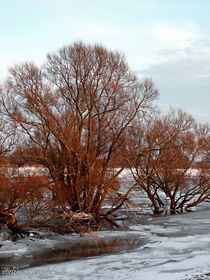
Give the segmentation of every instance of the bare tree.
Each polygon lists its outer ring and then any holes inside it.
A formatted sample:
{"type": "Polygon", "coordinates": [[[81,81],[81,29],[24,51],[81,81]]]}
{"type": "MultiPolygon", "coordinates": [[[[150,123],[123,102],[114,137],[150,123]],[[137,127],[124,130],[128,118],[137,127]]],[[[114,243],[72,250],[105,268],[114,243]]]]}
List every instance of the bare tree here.
{"type": "MultiPolygon", "coordinates": [[[[9,126],[7,122],[4,118],[2,112],[2,108],[0,105],[0,165],[4,160],[5,162],[5,155],[9,153],[11,150],[15,141],[14,132],[14,130],[9,126]]],[[[0,94],[1,92],[1,86],[0,88],[0,94]]]]}
{"type": "Polygon", "coordinates": [[[199,161],[209,148],[209,125],[200,125],[195,122],[191,116],[180,110],[176,111],[172,110],[168,115],[157,118],[146,128],[139,128],[135,139],[135,143],[132,147],[138,146],[135,166],[131,165],[134,177],[141,189],[145,192],[152,203],[154,213],[158,214],[164,211],[168,206],[171,213],[175,213],[194,206],[204,201],[208,201],[210,197],[209,172],[209,166],[205,165],[194,165],[199,161]],[[139,180],[147,175],[147,180],[139,180]]]}
{"type": "Polygon", "coordinates": [[[85,45],[81,42],[77,42],[72,45],[62,48],[55,53],[47,56],[47,61],[41,69],[30,63],[15,66],[10,71],[10,75],[5,86],[3,97],[1,101],[5,116],[14,123],[18,131],[24,136],[28,149],[24,157],[45,167],[48,171],[51,179],[54,198],[63,208],[65,212],[78,211],[100,214],[105,200],[109,195],[111,190],[119,188],[118,176],[127,165],[126,161],[119,167],[119,162],[121,162],[122,150],[129,134],[130,127],[137,120],[142,120],[154,111],[152,104],[159,94],[150,79],[140,82],[137,78],[129,69],[122,54],[110,51],[99,45],[85,45]]]}
{"type": "Polygon", "coordinates": [[[7,228],[11,230],[13,234],[17,235],[28,234],[27,229],[35,224],[39,223],[44,221],[45,225],[47,224],[47,220],[52,217],[50,209],[50,204],[52,206],[51,200],[49,195],[47,196],[48,192],[49,194],[48,187],[49,181],[48,177],[39,174],[39,175],[30,174],[25,171],[20,173],[19,168],[9,166],[1,167],[0,174],[0,225],[5,224],[7,228]]]}
{"type": "MultiPolygon", "coordinates": [[[[43,209],[43,205],[46,204],[46,199],[40,199],[44,193],[44,186],[47,187],[46,183],[47,177],[38,175],[33,177],[31,174],[21,174],[16,166],[9,161],[9,156],[12,152],[15,146],[16,139],[14,127],[10,124],[7,121],[4,117],[1,109],[0,114],[0,228],[4,224],[15,234],[22,234],[26,233],[25,228],[33,223],[35,218],[39,215],[39,219],[44,213],[43,209]],[[22,211],[28,212],[27,217],[25,215],[25,221],[21,223],[20,221],[18,224],[18,217],[17,210],[22,211]],[[42,206],[42,212],[41,209],[41,204],[42,206]]],[[[48,218],[50,214],[49,211],[49,202],[48,205],[48,218]]]]}

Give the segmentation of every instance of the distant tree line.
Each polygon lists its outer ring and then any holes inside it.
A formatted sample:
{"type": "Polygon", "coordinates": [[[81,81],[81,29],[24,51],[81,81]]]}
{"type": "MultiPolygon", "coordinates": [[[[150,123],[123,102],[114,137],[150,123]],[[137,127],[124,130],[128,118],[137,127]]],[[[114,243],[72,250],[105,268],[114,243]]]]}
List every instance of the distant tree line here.
{"type": "Polygon", "coordinates": [[[87,219],[111,214],[123,206],[128,211],[140,205],[131,200],[132,190],[137,189],[146,193],[151,202],[154,214],[160,214],[166,205],[165,196],[169,201],[169,212],[176,213],[210,199],[209,168],[207,160],[199,164],[204,158],[209,158],[209,124],[199,124],[189,115],[181,110],[172,109],[165,115],[159,112],[154,104],[159,95],[151,79],[140,81],[127,65],[124,55],[118,52],[110,51],[100,45],[86,45],[80,41],[48,55],[45,64],[41,67],[28,63],[17,65],[10,69],[8,78],[0,89],[0,225],[5,224],[15,233],[24,233],[28,227],[48,226],[55,229],[59,226],[73,231],[72,222],[81,218],[87,219]],[[126,168],[130,168],[133,175],[133,184],[129,186],[126,193],[122,191],[119,176],[126,168]],[[16,168],[27,164],[43,167],[44,172],[22,175],[16,168]],[[21,210],[28,215],[25,221],[19,222],[17,212],[21,210]],[[105,202],[112,206],[108,211],[104,209],[105,202]],[[196,176],[191,176],[190,171],[196,167],[196,176]]]}

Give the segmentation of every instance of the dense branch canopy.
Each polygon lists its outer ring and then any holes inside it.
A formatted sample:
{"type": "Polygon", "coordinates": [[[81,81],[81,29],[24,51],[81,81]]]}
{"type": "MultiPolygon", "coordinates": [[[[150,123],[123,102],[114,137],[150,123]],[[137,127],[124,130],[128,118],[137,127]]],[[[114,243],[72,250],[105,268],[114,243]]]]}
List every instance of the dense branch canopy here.
{"type": "MultiPolygon", "coordinates": [[[[10,75],[7,81],[1,101],[5,116],[14,123],[19,133],[24,134],[28,147],[25,157],[46,167],[54,183],[54,192],[62,207],[67,211],[66,205],[69,204],[72,210],[100,212],[102,206],[111,186],[118,185],[117,180],[118,172],[109,172],[110,168],[118,167],[122,154],[122,150],[128,138],[130,127],[136,120],[140,121],[153,112],[153,101],[157,98],[158,93],[150,79],[140,82],[134,74],[129,69],[122,54],[110,51],[99,45],[85,45],[81,42],[77,42],[72,45],[64,47],[56,52],[47,56],[47,60],[43,67],[39,68],[30,62],[16,66],[10,70],[10,75]]],[[[124,169],[123,165],[120,172],[124,169]]]]}

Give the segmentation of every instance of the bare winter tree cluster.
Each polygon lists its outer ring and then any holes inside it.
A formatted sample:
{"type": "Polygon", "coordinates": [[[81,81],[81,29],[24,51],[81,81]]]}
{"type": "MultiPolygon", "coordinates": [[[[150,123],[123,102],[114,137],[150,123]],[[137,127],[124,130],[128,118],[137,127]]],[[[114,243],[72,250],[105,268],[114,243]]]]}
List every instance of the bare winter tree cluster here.
{"type": "Polygon", "coordinates": [[[133,147],[137,147],[137,154],[135,163],[132,163],[130,167],[132,171],[135,180],[143,191],[146,193],[152,204],[154,213],[158,214],[164,211],[168,211],[171,213],[182,212],[204,201],[209,201],[210,197],[210,179],[209,164],[202,162],[203,155],[207,154],[210,148],[209,127],[207,124],[201,125],[197,124],[192,117],[181,110],[176,111],[173,110],[165,116],[157,117],[150,123],[149,127],[145,128],[137,127],[133,147]],[[144,180],[139,180],[147,175],[150,175],[144,180]]]}
{"type": "Polygon", "coordinates": [[[10,210],[23,205],[29,214],[27,222],[22,223],[22,228],[31,225],[38,220],[51,220],[58,217],[59,211],[70,217],[74,213],[84,213],[97,215],[110,213],[128,204],[135,205],[128,197],[135,186],[139,186],[146,192],[153,205],[156,213],[164,204],[161,198],[160,192],[166,194],[171,199],[171,209],[181,208],[189,201],[196,197],[196,201],[190,203],[189,207],[209,198],[209,187],[207,167],[200,167],[198,176],[190,180],[188,170],[203,154],[209,152],[208,141],[209,134],[208,127],[196,125],[194,121],[184,113],[172,113],[168,116],[150,119],[154,111],[153,101],[159,96],[152,81],[147,79],[142,82],[130,71],[122,54],[110,51],[99,45],[85,45],[81,42],[77,42],[72,45],[64,47],[54,53],[47,56],[46,63],[40,68],[31,63],[25,63],[10,69],[10,74],[1,91],[0,98],[1,107],[0,158],[8,151],[11,160],[19,165],[27,163],[35,164],[44,169],[44,174],[24,176],[8,176],[4,168],[1,169],[0,200],[0,220],[10,226],[10,217],[15,218],[10,210]],[[135,181],[126,194],[121,192],[120,187],[119,174],[130,165],[135,181]],[[114,200],[113,208],[106,213],[102,208],[106,200],[114,200]],[[11,190],[10,195],[6,195],[6,190],[11,190]]]}

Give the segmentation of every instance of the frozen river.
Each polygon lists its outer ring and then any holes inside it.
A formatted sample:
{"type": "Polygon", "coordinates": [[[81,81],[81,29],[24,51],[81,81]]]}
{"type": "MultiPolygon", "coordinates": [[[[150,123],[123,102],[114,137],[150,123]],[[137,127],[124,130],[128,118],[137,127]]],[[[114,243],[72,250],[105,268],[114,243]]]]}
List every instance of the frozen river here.
{"type": "Polygon", "coordinates": [[[120,231],[104,231],[81,238],[76,235],[62,237],[46,235],[45,240],[37,240],[30,238],[23,241],[18,241],[12,246],[11,241],[4,241],[0,251],[0,258],[12,256],[12,259],[18,258],[20,267],[24,267],[24,264],[20,261],[25,262],[25,268],[20,270],[16,267],[12,274],[1,275],[1,279],[31,279],[78,280],[82,279],[93,280],[98,279],[102,280],[109,279],[115,280],[126,279],[130,279],[163,280],[168,279],[172,280],[193,279],[210,279],[210,209],[207,204],[198,208],[196,212],[192,212],[181,215],[154,217],[150,215],[144,215],[134,218],[132,223],[126,224],[129,220],[124,220],[126,230],[120,231]],[[46,255],[40,254],[41,258],[40,264],[37,258],[44,248],[53,249],[46,255]],[[36,254],[30,256],[30,252],[32,252],[36,247],[36,254]],[[56,250],[60,244],[63,250],[56,250]],[[27,264],[34,265],[34,267],[27,268],[27,264]],[[74,252],[79,255],[74,259],[74,252]],[[202,276],[204,278],[198,278],[196,275],[202,276]],[[65,250],[66,246],[70,249],[65,250]]]}

